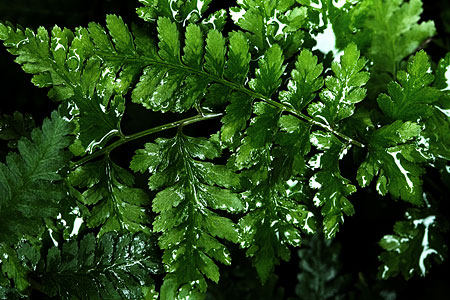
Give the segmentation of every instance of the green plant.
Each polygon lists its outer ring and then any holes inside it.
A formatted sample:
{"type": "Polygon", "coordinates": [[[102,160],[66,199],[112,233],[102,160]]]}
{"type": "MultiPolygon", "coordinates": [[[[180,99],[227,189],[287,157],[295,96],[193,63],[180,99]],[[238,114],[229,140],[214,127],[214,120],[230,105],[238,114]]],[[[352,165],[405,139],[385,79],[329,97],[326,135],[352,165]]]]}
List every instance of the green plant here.
{"type": "Polygon", "coordinates": [[[38,129],[19,113],[1,118],[0,136],[12,149],[0,165],[0,297],[7,299],[26,297],[35,289],[49,297],[91,299],[204,299],[209,281],[219,282],[221,265],[232,265],[231,249],[238,245],[251,261],[263,283],[270,279],[276,265],[290,259],[291,248],[298,247],[306,235],[323,233],[328,240],[335,237],[345,219],[355,213],[352,196],[357,191],[403,200],[407,208],[406,219],[395,224],[395,234],[383,236],[379,277],[426,275],[432,258],[439,263],[446,259],[447,249],[441,233],[447,231],[447,221],[423,187],[423,179],[433,168],[448,173],[450,154],[449,54],[435,66],[422,48],[423,42],[435,34],[433,21],[419,22],[423,4],[418,0],[311,1],[307,0],[243,0],[226,10],[209,8],[211,1],[142,1],[137,13],[145,22],[130,29],[119,16],[107,15],[105,28],[95,23],[71,30],[54,26],[50,33],[41,26],[35,31],[0,22],[0,39],[37,86],[50,88],[48,95],[59,107],[38,129]],[[128,135],[122,133],[121,120],[130,102],[140,105],[149,118],[167,119],[167,123],[128,135]],[[145,139],[146,144],[138,149],[126,168],[113,160],[112,151],[128,142],[145,139]],[[336,56],[324,55],[314,47],[317,34],[329,28],[336,32],[336,56]],[[187,133],[191,124],[203,122],[215,130],[214,134],[187,133]],[[148,176],[148,190],[135,185],[133,171],[148,176]],[[170,138],[161,134],[171,129],[177,129],[170,138]],[[81,230],[74,228],[82,220],[81,230]]]}

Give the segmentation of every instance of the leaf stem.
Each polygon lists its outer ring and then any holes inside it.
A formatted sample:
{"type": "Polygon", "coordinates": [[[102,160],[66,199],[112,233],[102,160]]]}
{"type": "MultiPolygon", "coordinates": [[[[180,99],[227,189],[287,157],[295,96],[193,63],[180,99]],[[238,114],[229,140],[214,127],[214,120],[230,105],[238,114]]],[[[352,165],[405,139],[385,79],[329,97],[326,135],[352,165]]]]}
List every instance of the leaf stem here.
{"type": "Polygon", "coordinates": [[[95,158],[105,154],[109,154],[113,150],[118,147],[126,143],[154,133],[160,132],[166,130],[177,127],[192,124],[198,122],[215,118],[219,117],[223,115],[222,113],[210,113],[198,115],[177,121],[144,130],[131,135],[121,137],[121,138],[113,143],[102,149],[84,157],[77,161],[72,163],[71,168],[72,170],[89,161],[95,158]]]}
{"type": "Polygon", "coordinates": [[[337,131],[327,124],[321,123],[289,106],[271,99],[271,98],[255,92],[241,85],[227,80],[221,77],[210,74],[198,69],[192,68],[182,64],[174,64],[148,57],[121,57],[113,56],[109,53],[103,52],[99,52],[99,56],[106,60],[126,62],[125,61],[145,62],[148,65],[155,65],[167,68],[182,70],[203,77],[207,77],[213,81],[220,83],[230,88],[260,100],[289,113],[312,124],[320,127],[334,134],[348,143],[363,148],[366,146],[360,142],[349,137],[337,131]]]}

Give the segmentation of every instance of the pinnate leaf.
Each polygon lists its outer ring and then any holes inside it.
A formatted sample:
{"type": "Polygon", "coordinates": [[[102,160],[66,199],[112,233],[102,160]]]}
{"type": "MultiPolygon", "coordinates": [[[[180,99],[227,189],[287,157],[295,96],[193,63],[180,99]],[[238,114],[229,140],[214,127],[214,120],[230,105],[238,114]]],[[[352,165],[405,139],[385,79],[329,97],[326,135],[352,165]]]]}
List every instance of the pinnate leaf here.
{"type": "Polygon", "coordinates": [[[111,231],[128,232],[150,232],[146,224],[150,222],[145,207],[149,202],[146,192],[140,189],[132,187],[134,180],[133,176],[106,157],[105,159],[90,163],[79,167],[69,175],[69,180],[70,184],[86,190],[82,193],[82,200],[85,205],[91,207],[89,216],[87,216],[86,221],[87,225],[92,228],[96,228],[100,227],[100,235],[111,231]]]}
{"type": "Polygon", "coordinates": [[[63,177],[60,174],[61,170],[67,166],[69,157],[64,149],[69,146],[71,139],[67,136],[72,133],[73,127],[57,113],[53,111],[51,119],[45,119],[41,129],[34,129],[31,134],[31,139],[21,138],[18,142],[19,153],[10,152],[6,158],[6,164],[0,162],[0,215],[2,222],[0,230],[0,242],[10,244],[15,242],[25,234],[37,236],[43,228],[43,218],[53,217],[57,214],[59,202],[66,197],[67,192],[61,181],[63,177]]]}

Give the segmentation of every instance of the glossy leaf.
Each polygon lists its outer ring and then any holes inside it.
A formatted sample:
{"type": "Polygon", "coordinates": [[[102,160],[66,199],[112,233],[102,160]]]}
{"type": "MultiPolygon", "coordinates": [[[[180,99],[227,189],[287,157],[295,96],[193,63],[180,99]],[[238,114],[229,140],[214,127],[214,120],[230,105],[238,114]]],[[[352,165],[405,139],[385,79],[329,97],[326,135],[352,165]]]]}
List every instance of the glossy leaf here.
{"type": "Polygon", "coordinates": [[[431,104],[438,100],[440,94],[438,90],[429,86],[434,80],[434,76],[428,72],[430,65],[427,55],[424,51],[420,51],[414,56],[413,61],[409,63],[407,72],[403,71],[399,71],[397,75],[398,82],[391,82],[388,86],[388,95],[382,94],[378,97],[377,101],[380,108],[386,116],[393,120],[415,121],[421,118],[425,118],[431,115],[431,104]]]}
{"type": "Polygon", "coordinates": [[[344,223],[344,215],[350,216],[354,214],[354,208],[348,197],[356,191],[356,187],[350,183],[350,181],[342,176],[339,166],[339,161],[348,152],[348,147],[340,142],[334,135],[320,131],[316,131],[311,134],[310,141],[319,150],[324,150],[317,154],[310,159],[309,164],[314,169],[319,168],[319,171],[312,176],[309,181],[309,186],[314,189],[318,190],[314,197],[313,201],[315,206],[322,207],[321,212],[323,216],[323,226],[325,237],[329,239],[333,238],[339,229],[339,223],[344,223]]]}
{"type": "Polygon", "coordinates": [[[328,125],[334,124],[353,115],[355,108],[355,104],[362,101],[366,95],[366,89],[362,87],[366,84],[369,79],[369,73],[362,70],[366,64],[366,60],[360,57],[360,53],[355,44],[350,44],[344,51],[340,63],[333,62],[332,69],[334,73],[334,77],[328,76],[325,81],[326,89],[320,93],[321,102],[312,103],[308,108],[308,113],[318,121],[323,122],[328,125]]]}
{"type": "Polygon", "coordinates": [[[54,247],[49,249],[44,263],[31,273],[30,277],[41,285],[47,294],[62,299],[71,299],[75,296],[81,299],[103,298],[114,299],[152,299],[156,294],[151,274],[159,273],[161,269],[156,250],[152,245],[154,239],[150,236],[141,233],[134,235],[129,234],[119,235],[110,231],[102,236],[97,241],[93,234],[85,235],[79,242],[75,240],[63,244],[61,249],[54,247]]]}
{"type": "Polygon", "coordinates": [[[409,209],[406,213],[406,220],[396,222],[394,226],[394,234],[390,235],[386,235],[380,240],[379,244],[385,251],[378,257],[382,263],[379,269],[379,277],[386,279],[401,274],[405,279],[409,279],[415,274],[424,277],[429,271],[430,263],[432,259],[436,262],[441,263],[447,256],[447,247],[443,239],[442,233],[448,230],[448,224],[434,211],[430,209],[422,211],[418,209],[409,209]]]}
{"type": "Polygon", "coordinates": [[[179,132],[176,137],[169,139],[158,139],[156,144],[147,144],[145,150],[139,150],[133,159],[131,165],[134,170],[149,170],[153,173],[149,179],[149,188],[158,191],[153,201],[152,208],[158,215],[153,224],[155,231],[162,233],[158,243],[164,251],[163,260],[167,272],[161,289],[161,299],[175,299],[189,296],[195,299],[206,291],[206,277],[216,282],[220,279],[216,261],[226,264],[231,264],[231,258],[229,252],[219,239],[225,239],[237,243],[238,233],[234,223],[228,218],[222,216],[215,211],[227,211],[231,213],[241,212],[244,208],[239,196],[231,190],[239,186],[237,175],[229,170],[224,166],[216,165],[203,160],[213,159],[220,154],[219,149],[211,141],[201,138],[191,138],[179,132]]]}
{"type": "Polygon", "coordinates": [[[280,101],[293,107],[299,111],[303,110],[316,96],[316,92],[323,87],[323,78],[320,76],[323,70],[323,67],[321,63],[317,63],[318,59],[308,50],[302,50],[298,56],[295,64],[295,68],[291,73],[292,80],[291,78],[288,84],[288,91],[284,91],[280,92],[280,101]]]}
{"type": "Polygon", "coordinates": [[[252,79],[249,84],[252,89],[261,94],[269,97],[277,90],[281,83],[281,75],[283,74],[285,67],[283,67],[283,60],[284,60],[281,48],[277,44],[267,50],[263,57],[258,61],[259,69],[257,69],[255,73],[256,77],[253,81],[252,79]]]}
{"type": "Polygon", "coordinates": [[[133,176],[106,157],[105,159],[90,163],[80,167],[75,170],[70,174],[69,179],[70,184],[86,190],[82,193],[82,200],[85,205],[91,207],[90,212],[85,221],[90,228],[100,228],[99,236],[111,231],[128,232],[144,232],[149,233],[149,229],[147,225],[150,221],[145,208],[149,203],[148,196],[144,190],[132,187],[134,180],[133,176]]]}
{"type": "Polygon", "coordinates": [[[280,1],[274,0],[264,1],[245,0],[238,2],[238,7],[231,7],[229,11],[231,18],[239,27],[245,31],[248,38],[254,47],[254,50],[260,55],[275,44],[280,45],[288,58],[300,49],[303,42],[302,39],[306,34],[302,29],[307,29],[307,11],[306,7],[294,7],[294,1],[280,1]]]}
{"type": "Polygon", "coordinates": [[[361,165],[358,170],[357,178],[360,186],[365,187],[377,176],[376,190],[383,196],[388,192],[395,197],[412,203],[418,205],[422,203],[423,194],[422,189],[422,181],[421,177],[424,172],[424,167],[420,164],[427,160],[420,151],[415,142],[421,132],[420,126],[412,122],[403,122],[399,120],[391,124],[381,127],[372,133],[369,138],[370,146],[366,159],[361,165]]]}

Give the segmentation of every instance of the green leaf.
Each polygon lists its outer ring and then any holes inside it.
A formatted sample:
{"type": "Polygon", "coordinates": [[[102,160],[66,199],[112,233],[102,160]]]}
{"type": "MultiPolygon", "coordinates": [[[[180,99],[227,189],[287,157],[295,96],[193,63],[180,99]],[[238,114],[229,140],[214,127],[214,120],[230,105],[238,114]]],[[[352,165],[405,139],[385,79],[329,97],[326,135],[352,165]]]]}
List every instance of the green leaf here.
{"type": "Polygon", "coordinates": [[[225,54],[226,56],[225,40],[220,32],[214,30],[208,31],[206,42],[206,46],[205,63],[204,67],[207,72],[211,74],[220,78],[222,77],[225,64],[225,54]]]}
{"type": "Polygon", "coordinates": [[[84,204],[91,207],[89,216],[87,216],[85,220],[88,226],[92,228],[100,227],[99,235],[112,231],[129,232],[145,232],[149,234],[150,230],[147,226],[150,220],[144,206],[149,205],[149,199],[145,191],[132,187],[134,180],[133,176],[123,169],[111,161],[107,158],[81,166],[70,174],[69,179],[70,184],[86,190],[82,193],[82,200],[84,204]]]}
{"type": "Polygon", "coordinates": [[[184,49],[183,62],[187,65],[197,69],[201,70],[203,65],[204,40],[202,32],[200,27],[194,24],[190,24],[186,27],[186,31],[185,35],[186,37],[184,49]]]}
{"type": "Polygon", "coordinates": [[[258,61],[259,69],[256,70],[255,75],[256,73],[255,79],[253,79],[249,82],[249,86],[255,91],[269,97],[277,90],[281,83],[281,76],[286,68],[283,65],[283,54],[281,48],[277,45],[272,46],[274,47],[269,48],[262,58],[258,61]]]}
{"type": "Polygon", "coordinates": [[[301,30],[307,28],[307,11],[306,7],[294,7],[296,1],[283,1],[273,0],[263,1],[245,0],[238,2],[239,7],[231,7],[229,11],[232,21],[246,32],[247,37],[253,46],[255,51],[260,55],[275,44],[280,45],[288,58],[300,49],[303,43],[303,39],[305,36],[305,32],[301,30]]]}
{"type": "Polygon", "coordinates": [[[399,120],[391,124],[382,127],[372,132],[368,139],[370,143],[367,156],[365,160],[358,169],[357,178],[360,186],[365,187],[377,176],[376,190],[383,196],[388,192],[393,196],[412,203],[418,205],[422,204],[423,193],[421,176],[424,172],[424,167],[420,164],[426,161],[415,141],[421,135],[421,126],[411,122],[403,122],[399,120]]]}
{"type": "Polygon", "coordinates": [[[380,108],[386,116],[393,120],[414,121],[418,119],[429,117],[432,112],[430,104],[438,100],[440,93],[437,89],[429,86],[434,81],[434,76],[429,73],[430,65],[427,55],[424,51],[420,51],[414,57],[412,61],[408,65],[407,72],[403,71],[399,71],[397,75],[398,82],[391,82],[388,86],[388,91],[389,95],[382,94],[378,97],[377,101],[380,108]]]}
{"type": "Polygon", "coordinates": [[[155,21],[159,17],[166,17],[173,21],[187,23],[191,24],[200,21],[212,0],[193,0],[181,1],[159,0],[138,0],[143,6],[137,8],[137,15],[146,21],[151,22],[155,21]]]}
{"type": "Polygon", "coordinates": [[[0,163],[0,216],[2,223],[0,230],[0,241],[9,244],[13,244],[25,234],[37,236],[43,228],[43,218],[53,217],[57,214],[59,202],[65,198],[67,192],[61,181],[62,179],[60,172],[67,166],[69,157],[64,150],[70,143],[71,139],[67,135],[71,133],[73,127],[55,112],[53,112],[51,120],[47,119],[43,122],[42,129],[34,129],[31,134],[31,140],[22,137],[18,143],[19,153],[10,152],[6,158],[6,164],[0,163]]]}
{"type": "Polygon", "coordinates": [[[122,63],[106,59],[100,60],[98,56],[104,58],[113,55],[137,55],[131,34],[121,18],[108,14],[107,23],[113,42],[102,27],[94,23],[89,23],[89,30],[78,28],[74,33],[67,29],[62,29],[56,26],[52,29],[50,38],[46,29],[40,27],[35,33],[28,29],[24,31],[10,26],[5,26],[7,33],[4,43],[10,53],[17,56],[16,62],[22,65],[25,72],[33,74],[32,82],[39,87],[51,87],[49,94],[50,98],[57,100],[67,100],[66,105],[67,114],[80,128],[78,138],[83,146],[90,152],[103,146],[112,136],[120,134],[120,128],[119,124],[124,111],[124,100],[118,96],[114,97],[115,93],[124,94],[136,79],[137,74],[141,71],[143,66],[137,62],[121,68],[122,63]]]}
{"type": "Polygon", "coordinates": [[[285,115],[280,118],[279,123],[280,131],[275,136],[275,142],[278,146],[274,148],[272,152],[274,157],[274,176],[287,182],[292,176],[303,175],[305,171],[305,157],[309,152],[311,147],[309,141],[310,130],[309,125],[295,117],[290,115],[285,115]]]}
{"type": "Polygon", "coordinates": [[[28,274],[28,270],[22,265],[16,252],[11,248],[3,244],[0,244],[0,254],[2,258],[1,261],[1,274],[5,274],[8,278],[12,280],[16,289],[20,292],[22,292],[31,285],[29,281],[28,274]]]}
{"type": "Polygon", "coordinates": [[[178,63],[180,60],[180,49],[179,32],[177,28],[175,23],[173,23],[167,18],[160,18],[158,21],[158,33],[159,41],[158,45],[160,49],[158,52],[159,56],[164,60],[174,63],[178,63]]]}
{"type": "MultiPolygon", "coordinates": [[[[141,104],[145,107],[157,111],[173,111],[182,112],[188,110],[201,101],[211,80],[202,68],[204,63],[203,53],[204,54],[202,33],[200,29],[197,25],[189,25],[187,28],[183,59],[183,64],[180,60],[180,46],[179,33],[175,23],[166,18],[160,18],[158,22],[159,44],[159,58],[152,58],[150,65],[146,67],[135,89],[133,90],[132,97],[133,102],[141,104]],[[192,72],[192,69],[197,69],[197,72],[192,72]]],[[[215,65],[207,70],[214,73],[209,76],[219,76],[223,73],[224,65],[216,60],[215,54],[211,52],[208,47],[213,47],[212,51],[216,51],[216,46],[207,45],[205,59],[208,62],[215,65]]],[[[218,39],[223,39],[220,33],[216,32],[214,35],[217,43],[218,39]]],[[[220,58],[223,62],[224,57],[220,58]]]]}
{"type": "Polygon", "coordinates": [[[423,145],[429,154],[434,158],[442,158],[450,161],[450,151],[449,153],[450,145],[450,121],[449,110],[450,108],[448,103],[450,103],[447,99],[447,101],[443,101],[434,106],[434,112],[428,119],[425,123],[425,130],[422,131],[423,139],[421,138],[420,142],[423,142],[423,145]]]}
{"type": "Polygon", "coordinates": [[[340,174],[339,162],[348,151],[348,146],[343,144],[333,134],[320,131],[312,132],[310,139],[311,143],[319,149],[324,151],[317,154],[310,159],[309,164],[313,169],[320,168],[320,170],[310,178],[309,183],[310,187],[318,190],[313,199],[315,206],[322,207],[321,212],[324,218],[323,223],[325,237],[329,239],[333,238],[339,229],[339,223],[344,223],[344,215],[350,216],[354,214],[354,207],[347,197],[356,192],[356,187],[350,183],[351,182],[340,174]]]}
{"type": "Polygon", "coordinates": [[[75,240],[64,243],[61,249],[54,247],[49,249],[46,259],[30,276],[34,281],[39,283],[48,295],[62,299],[71,299],[75,296],[81,299],[98,299],[107,297],[109,299],[144,299],[144,295],[151,293],[156,294],[154,284],[150,274],[160,273],[161,267],[154,244],[156,240],[152,237],[141,233],[133,235],[129,234],[121,235],[111,232],[103,235],[97,241],[93,234],[85,235],[79,242],[75,240]]]}
{"type": "Polygon", "coordinates": [[[195,299],[206,291],[206,284],[205,277],[217,282],[219,278],[218,269],[215,260],[229,265],[231,261],[229,252],[218,239],[225,239],[237,243],[238,233],[234,223],[229,219],[220,215],[212,210],[220,210],[234,213],[244,210],[243,205],[239,197],[230,189],[238,187],[239,183],[234,174],[224,166],[216,165],[201,160],[217,158],[220,153],[216,145],[210,141],[202,138],[191,138],[179,132],[176,137],[169,139],[160,139],[156,141],[157,145],[147,144],[145,150],[139,150],[133,159],[132,165],[135,170],[149,170],[153,173],[149,179],[149,188],[158,191],[153,201],[153,211],[158,214],[153,224],[155,231],[163,233],[159,239],[160,248],[164,250],[163,261],[168,271],[161,289],[161,299],[175,299],[179,297],[191,296],[195,299]]]}
{"type": "Polygon", "coordinates": [[[388,1],[380,0],[374,0],[369,11],[370,17],[366,19],[365,28],[367,28],[366,34],[370,36],[371,40],[368,56],[374,63],[374,68],[382,72],[388,72],[393,77],[396,75],[400,62],[415,51],[421,44],[425,40],[433,36],[436,32],[433,20],[419,23],[420,17],[422,10],[422,0],[412,0],[408,2],[401,0],[388,1]]]}
{"type": "Polygon", "coordinates": [[[378,257],[382,264],[379,268],[379,276],[383,279],[387,279],[402,274],[406,281],[415,275],[424,276],[429,272],[431,257],[436,263],[441,263],[446,259],[448,250],[443,237],[442,233],[448,231],[448,223],[444,220],[431,209],[420,210],[418,209],[408,209],[406,216],[407,221],[399,221],[394,224],[394,234],[390,235],[386,235],[380,240],[379,244],[385,251],[378,257]]]}
{"type": "Polygon", "coordinates": [[[289,80],[288,85],[288,91],[284,91],[280,92],[280,101],[291,106],[299,111],[303,110],[316,96],[316,92],[323,87],[323,78],[320,76],[323,70],[322,63],[317,63],[318,59],[308,50],[302,50],[298,56],[295,64],[295,68],[291,73],[292,79],[289,80]]]}
{"type": "MultiPolygon", "coordinates": [[[[290,185],[265,181],[255,186],[250,193],[246,194],[250,212],[245,215],[239,222],[241,234],[240,241],[241,247],[248,248],[247,252],[247,256],[252,257],[253,263],[263,284],[267,280],[274,270],[275,265],[279,264],[281,259],[288,262],[290,256],[290,251],[288,245],[296,247],[300,246],[301,240],[300,230],[310,233],[315,232],[315,221],[314,216],[303,203],[306,195],[303,192],[304,186],[298,181],[290,182],[290,185]]],[[[252,175],[256,176],[258,172],[255,168],[252,175]]]]}
{"type": "Polygon", "coordinates": [[[248,42],[243,33],[239,32],[231,32],[229,39],[229,48],[228,59],[226,63],[227,68],[225,70],[225,77],[234,82],[242,84],[247,77],[251,56],[249,52],[249,46],[248,42]]]}
{"type": "Polygon", "coordinates": [[[226,109],[226,113],[221,121],[223,125],[221,129],[221,140],[229,144],[233,144],[238,141],[238,138],[242,130],[243,130],[247,127],[247,123],[250,118],[252,110],[252,106],[253,100],[245,94],[237,92],[235,92],[230,95],[230,103],[226,109]]]}
{"type": "Polygon", "coordinates": [[[133,45],[133,38],[128,28],[124,23],[121,17],[118,17],[114,15],[106,15],[106,21],[107,27],[112,38],[115,48],[118,53],[129,54],[133,55],[134,53],[132,45],[133,45]]]}
{"type": "Polygon", "coordinates": [[[332,69],[334,73],[334,77],[328,76],[325,81],[326,89],[320,93],[321,102],[312,103],[308,108],[308,113],[320,122],[324,122],[328,125],[333,125],[340,121],[353,115],[355,108],[355,104],[363,100],[366,95],[366,89],[362,87],[369,79],[369,73],[362,70],[366,64],[366,60],[360,57],[360,53],[355,44],[349,44],[345,50],[341,58],[340,64],[333,62],[332,69]]]}
{"type": "Polygon", "coordinates": [[[254,112],[256,116],[251,120],[250,125],[245,132],[246,137],[242,140],[242,144],[237,151],[234,163],[239,169],[245,168],[249,168],[259,163],[260,158],[263,158],[267,153],[269,145],[273,142],[274,136],[278,129],[278,121],[281,114],[280,110],[269,105],[263,102],[259,102],[254,105],[254,112]]]}
{"type": "Polygon", "coordinates": [[[22,137],[30,138],[32,130],[35,126],[34,120],[30,114],[23,114],[19,112],[14,112],[13,115],[0,115],[0,139],[3,140],[8,141],[8,146],[11,148],[16,148],[18,140],[22,137]]]}

